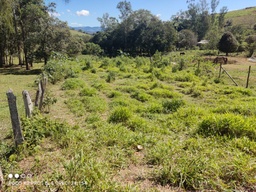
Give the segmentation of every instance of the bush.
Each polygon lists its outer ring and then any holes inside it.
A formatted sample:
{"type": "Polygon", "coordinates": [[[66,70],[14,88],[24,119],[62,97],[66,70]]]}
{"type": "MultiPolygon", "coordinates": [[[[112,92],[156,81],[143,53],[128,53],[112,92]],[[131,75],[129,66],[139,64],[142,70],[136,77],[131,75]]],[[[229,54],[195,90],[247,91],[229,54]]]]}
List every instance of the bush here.
{"type": "Polygon", "coordinates": [[[57,82],[67,78],[73,78],[77,77],[78,73],[79,73],[79,69],[75,66],[68,63],[63,64],[63,61],[58,61],[54,60],[49,62],[44,66],[43,73],[46,74],[50,82],[54,84],[57,83],[57,82]]]}
{"type": "Polygon", "coordinates": [[[89,42],[87,43],[86,43],[83,52],[82,50],[82,54],[87,55],[101,55],[103,52],[101,48],[98,44],[94,44],[94,43],[89,42]]]}

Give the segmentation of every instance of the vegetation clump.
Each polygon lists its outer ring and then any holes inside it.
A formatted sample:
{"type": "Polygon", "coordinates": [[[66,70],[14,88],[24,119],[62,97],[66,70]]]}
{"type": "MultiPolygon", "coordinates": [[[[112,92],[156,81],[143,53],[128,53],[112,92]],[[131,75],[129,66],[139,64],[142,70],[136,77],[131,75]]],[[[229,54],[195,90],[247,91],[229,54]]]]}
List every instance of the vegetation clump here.
{"type": "Polygon", "coordinates": [[[114,123],[125,123],[131,118],[132,114],[130,110],[128,108],[124,107],[119,107],[115,109],[111,114],[108,120],[109,122],[114,123]]]}
{"type": "Polygon", "coordinates": [[[229,113],[225,114],[217,114],[211,115],[205,118],[199,125],[198,133],[208,136],[214,135],[217,136],[226,136],[232,138],[236,138],[247,137],[252,140],[256,141],[256,131],[254,127],[255,126],[253,120],[249,118],[248,119],[244,118],[241,116],[233,114],[227,114],[229,113]]]}

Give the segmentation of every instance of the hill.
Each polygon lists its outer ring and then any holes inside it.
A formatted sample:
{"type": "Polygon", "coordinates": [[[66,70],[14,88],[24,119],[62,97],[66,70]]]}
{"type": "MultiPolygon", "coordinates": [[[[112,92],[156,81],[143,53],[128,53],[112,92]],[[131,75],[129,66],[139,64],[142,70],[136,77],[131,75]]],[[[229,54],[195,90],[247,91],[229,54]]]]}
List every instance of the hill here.
{"type": "Polygon", "coordinates": [[[248,7],[240,10],[230,11],[226,14],[226,20],[232,20],[233,25],[242,25],[248,28],[252,28],[253,25],[256,24],[256,7],[248,7]]]}
{"type": "Polygon", "coordinates": [[[84,27],[75,27],[71,28],[77,31],[80,31],[85,32],[89,34],[93,34],[99,31],[101,31],[101,27],[94,27],[86,26],[84,27]]]}

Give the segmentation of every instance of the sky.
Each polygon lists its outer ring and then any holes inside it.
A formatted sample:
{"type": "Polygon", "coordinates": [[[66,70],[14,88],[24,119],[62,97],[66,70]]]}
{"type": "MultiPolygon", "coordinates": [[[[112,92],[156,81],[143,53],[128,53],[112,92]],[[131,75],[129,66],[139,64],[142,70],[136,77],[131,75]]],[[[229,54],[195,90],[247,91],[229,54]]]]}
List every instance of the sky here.
{"type": "MultiPolygon", "coordinates": [[[[69,0],[69,3],[65,3],[65,0],[45,0],[45,4],[47,5],[51,2],[56,3],[56,13],[53,15],[61,20],[69,23],[67,24],[71,27],[92,26],[90,27],[101,26],[97,19],[98,17],[102,17],[104,13],[109,13],[110,16],[118,18],[119,12],[116,7],[121,0],[69,0]]],[[[130,0],[133,10],[144,9],[151,11],[151,13],[158,16],[161,20],[165,21],[170,20],[170,18],[181,10],[187,10],[187,5],[186,0],[130,0]]],[[[217,8],[217,13],[223,6],[227,6],[229,11],[241,9],[248,7],[256,6],[256,0],[220,0],[219,6],[217,8]]],[[[210,6],[211,0],[207,0],[210,6]]]]}

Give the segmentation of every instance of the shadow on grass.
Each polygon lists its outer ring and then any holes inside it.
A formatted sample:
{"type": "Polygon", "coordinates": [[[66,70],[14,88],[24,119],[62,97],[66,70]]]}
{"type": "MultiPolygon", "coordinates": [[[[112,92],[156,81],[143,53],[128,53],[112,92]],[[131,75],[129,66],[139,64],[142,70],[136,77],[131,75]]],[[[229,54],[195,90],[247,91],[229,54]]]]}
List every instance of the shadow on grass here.
{"type": "Polygon", "coordinates": [[[21,67],[17,65],[13,66],[4,68],[0,68],[0,74],[7,75],[38,75],[43,71],[40,69],[36,69],[26,70],[26,68],[25,67],[21,67]]]}

